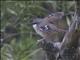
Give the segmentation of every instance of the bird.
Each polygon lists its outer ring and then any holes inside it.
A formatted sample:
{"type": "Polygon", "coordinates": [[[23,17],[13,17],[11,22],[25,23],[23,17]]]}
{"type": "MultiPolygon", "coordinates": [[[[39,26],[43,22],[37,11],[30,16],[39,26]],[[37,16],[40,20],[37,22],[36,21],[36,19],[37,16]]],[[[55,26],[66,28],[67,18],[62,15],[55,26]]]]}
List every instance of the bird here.
{"type": "Polygon", "coordinates": [[[43,18],[39,18],[33,19],[32,25],[34,30],[35,30],[37,34],[46,39],[53,40],[55,41],[60,40],[56,37],[61,34],[58,33],[65,33],[67,31],[65,27],[66,26],[61,25],[63,20],[62,19],[64,15],[64,13],[62,12],[57,12],[55,13],[54,13],[43,18]]]}

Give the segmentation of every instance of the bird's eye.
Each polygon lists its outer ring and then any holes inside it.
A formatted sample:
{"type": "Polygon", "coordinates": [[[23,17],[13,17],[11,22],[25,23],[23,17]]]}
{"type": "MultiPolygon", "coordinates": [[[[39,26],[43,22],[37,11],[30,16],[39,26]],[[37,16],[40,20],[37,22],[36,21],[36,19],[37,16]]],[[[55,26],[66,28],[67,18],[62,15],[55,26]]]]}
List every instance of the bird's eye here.
{"type": "Polygon", "coordinates": [[[45,29],[48,30],[49,28],[49,26],[47,25],[45,25],[45,29]]]}
{"type": "Polygon", "coordinates": [[[40,27],[41,32],[42,31],[49,31],[50,29],[48,25],[44,25],[46,26],[40,27]]]}

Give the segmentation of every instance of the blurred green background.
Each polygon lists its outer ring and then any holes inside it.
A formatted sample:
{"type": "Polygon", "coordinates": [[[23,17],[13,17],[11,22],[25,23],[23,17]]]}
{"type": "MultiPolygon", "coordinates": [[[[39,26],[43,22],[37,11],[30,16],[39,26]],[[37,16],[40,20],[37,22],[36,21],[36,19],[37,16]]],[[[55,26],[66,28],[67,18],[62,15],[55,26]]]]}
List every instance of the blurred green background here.
{"type": "MultiPolygon", "coordinates": [[[[1,36],[0,37],[2,39],[0,39],[2,43],[0,44],[1,46],[1,60],[44,60],[46,59],[45,56],[44,52],[39,48],[37,46],[37,40],[41,38],[41,37],[36,34],[32,27],[31,23],[33,18],[36,17],[42,18],[54,12],[61,11],[65,12],[65,13],[76,10],[74,8],[74,7],[76,3],[74,2],[76,1],[15,1],[9,0],[11,1],[0,1],[1,3],[1,17],[0,15],[1,28],[0,32],[1,36]]],[[[80,4],[78,1],[78,5],[80,4]]],[[[78,9],[80,9],[79,6],[78,9]]]]}

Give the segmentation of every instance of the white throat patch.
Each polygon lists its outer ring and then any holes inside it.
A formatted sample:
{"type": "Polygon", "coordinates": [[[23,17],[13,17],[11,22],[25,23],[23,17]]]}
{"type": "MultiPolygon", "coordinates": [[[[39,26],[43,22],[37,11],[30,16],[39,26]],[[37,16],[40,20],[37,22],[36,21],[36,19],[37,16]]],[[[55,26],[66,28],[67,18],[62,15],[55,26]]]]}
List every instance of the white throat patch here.
{"type": "Polygon", "coordinates": [[[38,27],[37,24],[34,24],[33,27],[37,34],[38,34],[43,37],[44,35],[43,34],[38,27]]]}

